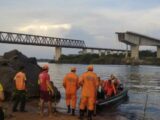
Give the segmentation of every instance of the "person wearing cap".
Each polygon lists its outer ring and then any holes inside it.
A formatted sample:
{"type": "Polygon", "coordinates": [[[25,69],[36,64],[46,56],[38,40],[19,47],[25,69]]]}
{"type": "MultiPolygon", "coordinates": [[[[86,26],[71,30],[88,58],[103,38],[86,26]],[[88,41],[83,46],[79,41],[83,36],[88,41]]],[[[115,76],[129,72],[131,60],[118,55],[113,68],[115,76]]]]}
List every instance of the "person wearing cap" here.
{"type": "Polygon", "coordinates": [[[68,109],[67,113],[70,113],[71,111],[71,107],[72,109],[72,115],[75,115],[75,110],[76,106],[77,96],[76,94],[78,89],[78,76],[76,74],[76,68],[74,67],[72,67],[70,72],[66,74],[63,80],[63,87],[65,88],[66,100],[66,105],[68,109]]]}
{"type": "Polygon", "coordinates": [[[51,110],[52,104],[51,100],[52,96],[54,93],[53,89],[50,83],[50,75],[48,73],[49,69],[48,64],[45,64],[44,66],[43,64],[42,71],[39,75],[39,80],[38,80],[40,92],[40,102],[41,116],[45,115],[44,114],[44,103],[46,103],[47,101],[48,105],[48,114],[50,117],[52,112],[51,110]]]}
{"type": "Polygon", "coordinates": [[[96,98],[97,89],[99,84],[98,83],[98,78],[97,74],[93,72],[93,66],[91,65],[90,64],[87,68],[87,72],[85,72],[80,76],[79,80],[79,84],[82,88],[81,94],[80,105],[80,118],[81,120],[83,119],[85,107],[87,107],[88,113],[88,120],[92,120],[92,117],[95,106],[96,98]]]}
{"type": "Polygon", "coordinates": [[[2,107],[2,101],[4,100],[4,96],[3,87],[1,83],[0,84],[0,120],[4,120],[4,113],[2,107]]]}
{"type": "Polygon", "coordinates": [[[20,103],[20,110],[21,112],[25,112],[26,98],[26,79],[27,81],[26,76],[24,70],[24,66],[22,66],[16,74],[14,78],[15,88],[15,95],[14,104],[12,110],[13,112],[17,112],[18,110],[17,108],[20,103]]]}

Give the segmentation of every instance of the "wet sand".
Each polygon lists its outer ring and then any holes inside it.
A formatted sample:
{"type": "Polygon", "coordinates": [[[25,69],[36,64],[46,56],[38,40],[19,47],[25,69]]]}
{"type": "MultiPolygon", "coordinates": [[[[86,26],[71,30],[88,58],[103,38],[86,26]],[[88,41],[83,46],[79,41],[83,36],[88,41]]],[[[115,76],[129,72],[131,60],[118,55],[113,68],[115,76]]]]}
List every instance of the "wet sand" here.
{"type": "MultiPolygon", "coordinates": [[[[45,113],[43,117],[41,115],[40,117],[39,111],[38,100],[33,100],[29,102],[28,101],[26,108],[27,112],[14,112],[16,113],[8,112],[12,110],[11,109],[12,104],[7,103],[6,102],[4,106],[7,106],[8,110],[7,109],[8,118],[7,116],[6,120],[79,120],[78,115],[78,114],[74,116],[70,116],[72,115],[66,113],[59,110],[58,111],[58,112],[52,114],[52,116],[47,116],[47,112],[45,109],[45,113]]],[[[103,116],[98,115],[93,117],[93,120],[128,120],[122,116],[111,114],[113,115],[103,116]]],[[[84,120],[88,119],[86,118],[86,116],[84,120]]]]}
{"type": "MultiPolygon", "coordinates": [[[[35,113],[31,113],[29,112],[27,113],[15,113],[13,117],[12,118],[8,118],[5,120],[79,120],[78,116],[72,116],[65,114],[61,113],[53,114],[53,116],[51,117],[46,116],[42,117],[39,115],[35,113]]],[[[95,116],[97,117],[93,117],[93,120],[127,120],[126,118],[119,116],[114,117],[116,116],[114,116],[110,117],[112,116],[105,118],[99,116],[95,116]]],[[[88,118],[83,119],[85,120],[88,118]]]]}

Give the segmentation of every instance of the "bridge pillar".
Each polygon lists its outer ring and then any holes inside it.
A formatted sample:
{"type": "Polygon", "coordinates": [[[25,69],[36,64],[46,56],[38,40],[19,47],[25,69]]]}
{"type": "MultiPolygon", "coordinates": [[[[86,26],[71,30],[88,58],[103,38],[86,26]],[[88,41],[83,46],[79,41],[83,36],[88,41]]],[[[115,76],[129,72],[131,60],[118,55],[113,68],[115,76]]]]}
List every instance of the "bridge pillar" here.
{"type": "Polygon", "coordinates": [[[94,54],[94,49],[91,49],[91,54],[94,54]]]}
{"type": "Polygon", "coordinates": [[[60,47],[55,47],[55,61],[58,61],[60,59],[62,52],[62,48],[60,47]]]}
{"type": "Polygon", "coordinates": [[[115,53],[112,51],[110,51],[110,54],[113,55],[115,53]]]}
{"type": "Polygon", "coordinates": [[[120,55],[120,52],[118,51],[115,53],[118,55],[120,55]]]}
{"type": "Polygon", "coordinates": [[[127,51],[123,54],[125,54],[125,58],[128,58],[128,51],[127,51]]]}
{"type": "Polygon", "coordinates": [[[125,57],[126,58],[128,58],[128,45],[126,45],[125,57]]]}
{"type": "Polygon", "coordinates": [[[82,52],[82,54],[86,54],[87,53],[87,49],[83,49],[82,52]]]}
{"type": "Polygon", "coordinates": [[[108,55],[108,51],[106,49],[105,51],[105,55],[108,55]]]}
{"type": "Polygon", "coordinates": [[[157,46],[157,58],[160,58],[160,46],[157,46]]]}
{"type": "Polygon", "coordinates": [[[100,56],[102,55],[102,51],[100,50],[98,50],[99,57],[100,56]]]}
{"type": "Polygon", "coordinates": [[[111,54],[111,51],[108,51],[107,54],[111,54]]]}
{"type": "Polygon", "coordinates": [[[138,59],[139,59],[139,45],[131,45],[131,58],[138,59]]]}

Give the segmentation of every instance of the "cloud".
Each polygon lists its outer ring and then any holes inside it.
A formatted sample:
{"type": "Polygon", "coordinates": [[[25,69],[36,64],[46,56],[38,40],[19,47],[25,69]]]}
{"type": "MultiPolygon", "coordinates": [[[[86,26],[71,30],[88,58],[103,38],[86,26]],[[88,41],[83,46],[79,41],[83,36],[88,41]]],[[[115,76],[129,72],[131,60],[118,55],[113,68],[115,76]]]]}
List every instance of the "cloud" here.
{"type": "Polygon", "coordinates": [[[17,31],[22,32],[27,32],[27,33],[31,31],[33,32],[34,31],[38,31],[44,33],[42,32],[56,31],[67,30],[71,29],[71,25],[69,24],[42,24],[44,23],[40,24],[41,23],[37,24],[31,24],[23,26],[17,28],[17,31]]]}
{"type": "MultiPolygon", "coordinates": [[[[120,49],[121,48],[125,49],[126,48],[125,44],[119,42],[115,33],[116,32],[124,32],[128,30],[131,31],[136,32],[158,38],[160,38],[160,21],[159,23],[160,17],[160,7],[158,0],[140,0],[142,1],[137,0],[133,1],[134,0],[103,0],[99,1],[93,0],[85,0],[77,1],[73,0],[67,1],[63,0],[61,1],[57,0],[53,1],[51,0],[47,0],[47,2],[43,0],[35,0],[34,2],[31,0],[24,2],[18,0],[14,0],[13,4],[8,4],[11,3],[7,1],[2,2],[0,6],[0,13],[2,17],[0,22],[0,26],[1,30],[15,32],[19,32],[57,37],[62,37],[76,39],[85,40],[87,46],[99,47],[110,48],[116,48],[120,49]],[[35,4],[39,1],[39,7],[35,9],[35,4]],[[30,9],[23,9],[28,8],[30,9]]],[[[39,51],[39,49],[36,50],[39,51]]]]}
{"type": "Polygon", "coordinates": [[[131,10],[129,11],[121,9],[121,10],[114,9],[108,8],[98,8],[91,11],[90,16],[83,19],[81,19],[81,21],[79,24],[79,26],[85,28],[86,33],[87,32],[94,37],[95,40],[96,38],[96,43],[95,45],[100,47],[119,48],[125,48],[125,45],[119,42],[116,35],[115,36],[115,32],[119,32],[132,31],[139,33],[148,35],[153,37],[155,36],[158,38],[160,38],[160,34],[156,34],[160,31],[160,21],[159,23],[160,15],[160,8],[158,7],[156,8],[141,10],[131,10]]]}
{"type": "Polygon", "coordinates": [[[95,39],[93,35],[91,35],[89,31],[88,31],[84,28],[79,26],[79,27],[76,26],[72,26],[72,30],[71,28],[65,36],[67,38],[72,38],[80,40],[84,40],[87,46],[91,46],[95,45],[95,39]]]}
{"type": "Polygon", "coordinates": [[[18,31],[27,32],[31,30],[39,30],[46,31],[51,30],[54,29],[52,30],[63,29],[68,30],[72,27],[71,26],[70,24],[61,24],[51,25],[47,24],[49,25],[45,24],[42,24],[38,25],[29,25],[22,27],[18,28],[18,31]]]}
{"type": "Polygon", "coordinates": [[[156,8],[145,10],[136,10],[128,11],[124,10],[106,9],[99,9],[95,11],[94,10],[94,14],[101,17],[101,19],[106,20],[106,28],[109,24],[109,29],[111,25],[113,31],[115,26],[116,30],[119,26],[119,28],[122,32],[123,31],[131,29],[129,30],[134,30],[138,32],[144,32],[142,33],[150,32],[157,29],[159,30],[160,24],[159,20],[160,18],[160,7],[158,7],[156,8]],[[117,24],[118,26],[116,29],[117,24]]]}

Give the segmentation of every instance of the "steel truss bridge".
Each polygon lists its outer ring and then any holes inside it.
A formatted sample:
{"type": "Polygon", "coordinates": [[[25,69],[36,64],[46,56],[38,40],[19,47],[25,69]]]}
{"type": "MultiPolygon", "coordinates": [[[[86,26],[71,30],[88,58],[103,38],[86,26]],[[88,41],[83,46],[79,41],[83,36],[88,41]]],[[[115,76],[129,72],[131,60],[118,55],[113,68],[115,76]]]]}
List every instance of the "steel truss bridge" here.
{"type": "Polygon", "coordinates": [[[0,31],[0,43],[15,44],[29,45],[40,46],[55,47],[55,60],[58,61],[62,53],[62,48],[74,48],[81,49],[84,51],[81,53],[87,53],[87,50],[98,50],[101,55],[102,51],[105,51],[105,54],[107,51],[124,52],[122,53],[126,52],[126,50],[118,49],[103,48],[91,47],[86,46],[85,42],[81,40],[76,40],[63,38],[59,38],[53,37],[43,36],[28,34],[14,33],[10,32],[6,32],[0,31]]]}
{"type": "Polygon", "coordinates": [[[14,33],[10,32],[6,32],[0,31],[0,43],[17,44],[31,45],[40,46],[56,47],[69,48],[75,48],[86,49],[103,50],[118,51],[122,51],[122,52],[126,50],[120,49],[103,48],[93,47],[87,47],[84,41],[80,40],[76,40],[63,38],[50,37],[44,36],[34,35],[28,34],[14,33]]]}
{"type": "Polygon", "coordinates": [[[51,37],[35,35],[27,34],[14,33],[8,32],[4,32],[0,31],[0,43],[17,44],[31,45],[42,46],[56,47],[73,48],[84,48],[86,47],[85,42],[81,40],[77,40],[61,38],[51,37]]]}

